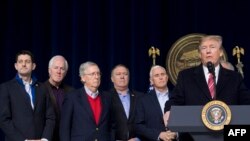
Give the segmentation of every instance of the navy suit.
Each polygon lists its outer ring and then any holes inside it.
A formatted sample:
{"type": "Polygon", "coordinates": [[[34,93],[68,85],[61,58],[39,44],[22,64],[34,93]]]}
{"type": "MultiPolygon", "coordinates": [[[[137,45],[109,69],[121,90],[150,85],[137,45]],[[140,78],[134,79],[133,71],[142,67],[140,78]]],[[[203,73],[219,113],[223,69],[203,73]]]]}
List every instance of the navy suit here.
{"type": "MultiPolygon", "coordinates": [[[[168,111],[170,109],[171,105],[204,105],[208,102],[212,100],[212,98],[209,91],[207,83],[205,79],[205,74],[204,74],[202,65],[200,65],[200,66],[188,69],[185,70],[179,73],[177,81],[177,84],[173,92],[173,95],[169,102],[166,102],[165,107],[165,111],[168,111]]],[[[249,105],[250,103],[250,94],[249,89],[247,89],[240,74],[236,72],[229,70],[226,69],[221,66],[220,67],[218,81],[216,85],[216,99],[224,102],[229,105],[249,105]]]]}
{"type": "Polygon", "coordinates": [[[60,140],[63,141],[92,141],[96,140],[101,141],[110,141],[111,139],[111,130],[110,107],[110,99],[101,93],[99,93],[100,99],[101,97],[102,110],[100,118],[98,125],[96,125],[93,113],[86,93],[84,87],[81,88],[76,90],[65,95],[64,101],[63,104],[63,109],[61,114],[60,133],[60,140]]]}
{"type": "Polygon", "coordinates": [[[47,90],[43,84],[39,83],[34,84],[35,86],[35,97],[34,110],[32,109],[29,97],[24,88],[16,79],[14,79],[0,85],[0,126],[2,130],[6,136],[5,141],[23,141],[26,139],[38,139],[45,138],[51,141],[52,137],[55,123],[55,115],[47,90]]]}
{"type": "Polygon", "coordinates": [[[127,118],[126,114],[121,101],[119,97],[119,95],[115,89],[113,88],[107,93],[111,96],[112,102],[112,116],[114,121],[115,139],[116,140],[128,140],[128,139],[136,137],[134,129],[135,111],[136,105],[139,97],[140,98],[143,94],[143,93],[131,90],[130,92],[129,90],[130,100],[130,105],[129,114],[129,118],[127,118]]]}
{"type": "Polygon", "coordinates": [[[155,90],[153,90],[146,94],[141,98],[138,101],[138,103],[136,109],[136,113],[135,124],[136,134],[140,135],[141,139],[144,141],[156,141],[158,138],[160,133],[164,131],[166,131],[163,119],[163,115],[155,90]]]}

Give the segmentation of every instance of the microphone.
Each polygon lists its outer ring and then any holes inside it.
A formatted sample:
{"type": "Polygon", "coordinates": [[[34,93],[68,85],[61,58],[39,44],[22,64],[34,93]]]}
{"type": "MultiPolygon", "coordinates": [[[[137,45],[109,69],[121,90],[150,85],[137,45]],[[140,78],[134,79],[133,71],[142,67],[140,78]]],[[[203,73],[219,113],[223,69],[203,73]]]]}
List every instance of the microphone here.
{"type": "Polygon", "coordinates": [[[215,69],[214,65],[210,60],[208,63],[207,61],[207,66],[209,73],[212,73],[215,77],[215,69]]]}
{"type": "Polygon", "coordinates": [[[214,83],[214,89],[215,93],[213,99],[216,99],[216,83],[215,70],[214,64],[210,61],[208,63],[207,61],[207,66],[209,73],[211,73],[213,75],[214,83]]]}

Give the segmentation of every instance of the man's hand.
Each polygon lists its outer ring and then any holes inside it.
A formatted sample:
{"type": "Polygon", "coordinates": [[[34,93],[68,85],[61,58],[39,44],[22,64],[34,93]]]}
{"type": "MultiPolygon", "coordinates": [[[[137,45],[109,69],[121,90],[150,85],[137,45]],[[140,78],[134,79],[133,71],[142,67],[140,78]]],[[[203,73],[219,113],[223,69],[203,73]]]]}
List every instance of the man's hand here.
{"type": "Polygon", "coordinates": [[[163,140],[164,141],[171,141],[175,139],[176,139],[177,134],[175,132],[167,131],[165,132],[161,132],[159,136],[159,138],[163,140]]]}
{"type": "Polygon", "coordinates": [[[165,127],[167,127],[170,114],[170,111],[168,111],[163,115],[163,119],[164,121],[165,127]]]}

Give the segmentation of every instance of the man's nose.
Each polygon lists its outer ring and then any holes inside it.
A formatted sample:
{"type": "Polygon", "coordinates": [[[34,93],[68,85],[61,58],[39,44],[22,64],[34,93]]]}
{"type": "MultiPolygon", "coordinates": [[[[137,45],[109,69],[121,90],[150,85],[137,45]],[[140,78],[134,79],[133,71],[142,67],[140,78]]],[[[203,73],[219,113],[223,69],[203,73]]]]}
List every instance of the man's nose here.
{"type": "Polygon", "coordinates": [[[209,48],[207,48],[206,51],[206,53],[211,53],[211,49],[209,48]]]}
{"type": "Polygon", "coordinates": [[[26,66],[26,62],[24,62],[23,61],[22,66],[26,66]]]}

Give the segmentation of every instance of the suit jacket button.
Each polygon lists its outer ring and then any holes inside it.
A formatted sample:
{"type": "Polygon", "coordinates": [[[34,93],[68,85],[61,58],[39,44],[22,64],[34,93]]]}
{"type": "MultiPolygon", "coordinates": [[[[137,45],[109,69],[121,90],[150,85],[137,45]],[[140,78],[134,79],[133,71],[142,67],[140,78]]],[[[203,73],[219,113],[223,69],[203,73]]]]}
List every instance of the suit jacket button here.
{"type": "Polygon", "coordinates": [[[95,139],[95,141],[98,141],[98,139],[95,139]]]}
{"type": "Polygon", "coordinates": [[[96,131],[100,130],[98,129],[100,128],[96,128],[96,131]]]}

